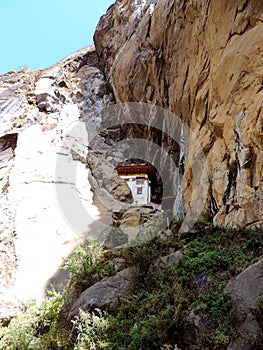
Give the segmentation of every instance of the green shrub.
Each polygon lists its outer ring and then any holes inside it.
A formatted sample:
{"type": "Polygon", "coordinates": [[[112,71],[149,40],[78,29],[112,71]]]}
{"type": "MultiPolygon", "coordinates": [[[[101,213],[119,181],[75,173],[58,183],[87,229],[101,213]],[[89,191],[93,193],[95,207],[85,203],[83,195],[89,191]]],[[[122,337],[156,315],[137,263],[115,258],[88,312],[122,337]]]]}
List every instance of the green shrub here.
{"type": "MultiPolygon", "coordinates": [[[[140,245],[127,247],[111,252],[109,261],[103,258],[102,247],[93,242],[77,248],[65,265],[73,280],[69,287],[70,295],[51,293],[39,307],[33,302],[21,305],[21,312],[10,322],[9,326],[0,328],[0,349],[21,350],[27,349],[62,350],[106,349],[111,350],[135,350],[174,349],[186,347],[184,335],[185,327],[190,327],[187,318],[192,310],[199,308],[205,330],[192,345],[196,350],[211,349],[226,349],[236,336],[235,327],[241,321],[225,290],[226,284],[248,266],[259,260],[263,255],[262,230],[232,229],[215,226],[210,223],[199,222],[195,228],[195,232],[181,237],[178,233],[178,224],[174,221],[169,232],[175,234],[166,241],[159,241],[157,237],[140,245]],[[118,305],[108,305],[105,311],[95,310],[86,313],[81,311],[79,316],[74,319],[70,327],[64,325],[58,315],[67,295],[69,303],[83,290],[104,277],[115,273],[115,258],[125,259],[125,266],[134,266],[133,284],[130,294],[120,299],[118,305]],[[162,257],[180,248],[183,254],[172,266],[162,266],[161,271],[153,272],[152,264],[162,257]]],[[[261,295],[254,311],[256,318],[262,323],[262,311],[263,299],[261,295]]]]}
{"type": "Polygon", "coordinates": [[[72,279],[81,278],[89,272],[91,267],[96,265],[100,260],[102,256],[103,250],[102,246],[94,241],[90,241],[87,245],[83,246],[78,246],[72,254],[70,258],[64,263],[63,269],[69,271],[72,279]]]}
{"type": "Polygon", "coordinates": [[[38,314],[38,309],[34,301],[30,301],[22,304],[20,306],[21,311],[13,318],[7,327],[0,328],[0,349],[3,350],[9,349],[10,350],[21,350],[34,349],[34,344],[37,340],[37,334],[34,326],[38,320],[37,312],[38,314]]]}
{"type": "Polygon", "coordinates": [[[113,90],[112,86],[109,81],[106,81],[100,85],[100,89],[103,94],[107,94],[107,95],[113,92],[113,90]]]}
{"type": "Polygon", "coordinates": [[[73,350],[85,350],[87,349],[92,350],[109,349],[109,343],[105,339],[105,335],[109,325],[109,322],[105,313],[98,309],[93,312],[85,312],[81,310],[79,316],[76,316],[72,321],[73,325],[73,329],[77,332],[77,338],[76,343],[73,350]]]}
{"type": "Polygon", "coordinates": [[[58,312],[64,302],[64,296],[58,293],[50,291],[48,297],[39,305],[33,300],[21,303],[20,307],[20,311],[11,321],[7,327],[0,328],[0,350],[22,350],[45,349],[49,349],[49,344],[58,343],[58,323],[57,325],[58,312]],[[48,337],[45,336],[48,332],[48,337]]]}

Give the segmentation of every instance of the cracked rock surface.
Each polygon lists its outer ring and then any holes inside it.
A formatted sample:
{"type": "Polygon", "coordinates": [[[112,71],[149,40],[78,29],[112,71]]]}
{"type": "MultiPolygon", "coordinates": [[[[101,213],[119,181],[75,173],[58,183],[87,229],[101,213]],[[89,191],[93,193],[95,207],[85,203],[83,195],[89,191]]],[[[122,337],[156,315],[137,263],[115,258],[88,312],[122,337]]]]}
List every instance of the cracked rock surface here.
{"type": "MultiPolygon", "coordinates": [[[[95,45],[79,51],[51,67],[33,72],[27,69],[8,73],[0,77],[0,183],[1,187],[0,204],[0,319],[8,319],[15,310],[17,299],[33,297],[39,299],[43,298],[48,285],[76,244],[82,240],[82,232],[86,235],[111,224],[99,220],[99,211],[104,210],[103,216],[111,218],[111,210],[121,211],[120,201],[132,200],[126,184],[118,180],[114,167],[123,160],[120,148],[112,152],[114,141],[132,138],[145,139],[161,147],[161,155],[167,153],[181,171],[181,181],[176,172],[170,172],[170,185],[173,194],[178,194],[180,185],[182,210],[186,211],[203,196],[199,184],[193,187],[193,170],[188,160],[195,152],[195,145],[189,141],[185,146],[184,159],[179,144],[163,133],[147,126],[131,129],[128,125],[117,128],[113,125],[110,133],[97,135],[102,123],[101,111],[115,102],[142,102],[162,107],[180,118],[191,128],[205,155],[205,164],[199,164],[199,168],[208,167],[209,188],[204,210],[210,212],[215,223],[232,226],[238,225],[255,226],[263,224],[263,111],[263,4],[261,0],[180,0],[118,0],[99,21],[94,38],[95,45]],[[95,186],[102,187],[94,198],[92,190],[95,186]],[[67,198],[76,198],[78,205],[68,203],[67,198]],[[117,207],[111,208],[112,196],[117,207]],[[100,199],[105,204],[103,209],[99,203],[100,199]]],[[[138,222],[136,208],[124,215],[127,224],[138,222]]],[[[164,117],[161,129],[180,134],[177,121],[167,127],[164,117]]]]}
{"type": "Polygon", "coordinates": [[[98,210],[93,204],[92,199],[93,195],[88,178],[90,171],[86,168],[88,147],[87,125],[95,121],[97,113],[114,98],[101,89],[104,83],[103,73],[96,67],[97,61],[93,46],[81,50],[50,68],[32,72],[26,69],[18,72],[11,72],[0,77],[0,156],[1,160],[0,179],[1,187],[0,236],[1,254],[0,258],[1,274],[0,297],[0,318],[5,319],[12,315],[19,299],[34,298],[38,300],[42,299],[52,277],[59,269],[65,259],[82,239],[81,233],[88,232],[89,225],[98,219],[98,210]],[[77,198],[77,207],[70,204],[67,196],[77,198]],[[79,217],[79,206],[88,214],[79,217]]]}
{"type": "MultiPolygon", "coordinates": [[[[142,1],[129,0],[117,1],[101,19],[97,27],[94,38],[101,65],[105,70],[118,102],[135,102],[139,101],[157,105],[169,110],[182,119],[189,125],[204,151],[208,171],[209,187],[207,202],[205,210],[210,210],[216,223],[232,226],[237,225],[261,225],[263,221],[263,184],[262,180],[263,158],[263,113],[262,109],[263,99],[263,55],[263,1],[241,0],[206,0],[202,1],[188,0],[183,1],[169,0],[142,1]]],[[[186,211],[191,204],[191,200],[200,196],[198,186],[193,188],[191,167],[186,161],[183,177],[183,204],[186,211]]],[[[186,151],[189,155],[195,150],[191,143],[186,151]]],[[[147,136],[160,145],[158,137],[147,136]]],[[[178,189],[174,180],[174,192],[178,189]]]]}

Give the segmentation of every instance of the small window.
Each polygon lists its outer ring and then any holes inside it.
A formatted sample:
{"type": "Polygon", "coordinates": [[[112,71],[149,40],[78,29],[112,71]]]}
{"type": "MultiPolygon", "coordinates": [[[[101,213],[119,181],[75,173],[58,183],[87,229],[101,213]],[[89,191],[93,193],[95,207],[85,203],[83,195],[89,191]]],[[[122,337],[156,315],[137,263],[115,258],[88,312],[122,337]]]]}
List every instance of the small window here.
{"type": "Polygon", "coordinates": [[[138,187],[137,190],[137,194],[142,194],[143,187],[142,189],[142,187],[138,187]]]}
{"type": "Polygon", "coordinates": [[[137,177],[136,180],[136,185],[143,185],[144,183],[144,177],[137,177]]]}

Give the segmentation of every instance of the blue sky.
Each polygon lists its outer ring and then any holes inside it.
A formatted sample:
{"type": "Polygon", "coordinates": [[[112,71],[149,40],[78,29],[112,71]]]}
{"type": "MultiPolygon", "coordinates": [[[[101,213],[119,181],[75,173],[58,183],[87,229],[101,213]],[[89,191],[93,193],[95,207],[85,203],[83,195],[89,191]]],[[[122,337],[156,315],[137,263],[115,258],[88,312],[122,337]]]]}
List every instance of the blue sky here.
{"type": "Polygon", "coordinates": [[[92,43],[94,31],[100,17],[115,0],[0,0],[0,75],[12,70],[17,70],[26,66],[32,69],[47,68],[72,53],[92,43]]]}

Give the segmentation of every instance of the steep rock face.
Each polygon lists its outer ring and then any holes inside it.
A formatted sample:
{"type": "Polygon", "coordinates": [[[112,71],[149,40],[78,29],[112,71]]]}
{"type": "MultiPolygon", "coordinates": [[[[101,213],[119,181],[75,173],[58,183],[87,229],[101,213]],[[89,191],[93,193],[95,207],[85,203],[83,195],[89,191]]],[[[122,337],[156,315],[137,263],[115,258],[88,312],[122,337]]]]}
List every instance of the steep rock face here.
{"type": "Polygon", "coordinates": [[[237,308],[239,313],[243,315],[243,321],[239,327],[241,337],[235,340],[233,344],[226,349],[231,350],[237,350],[242,349],[249,350],[254,348],[253,343],[260,335],[262,329],[261,325],[257,322],[256,318],[253,314],[253,307],[255,308],[259,297],[262,293],[263,277],[262,270],[263,272],[263,260],[260,260],[243,271],[232,281],[228,283],[227,287],[227,291],[230,293],[231,297],[237,308]]]}
{"type": "MultiPolygon", "coordinates": [[[[114,142],[134,136],[156,142],[168,156],[172,154],[182,179],[174,172],[171,186],[176,193],[183,187],[182,199],[185,212],[190,205],[191,200],[202,195],[192,184],[192,170],[186,158],[195,152],[193,144],[186,142],[186,150],[182,153],[185,138],[177,122],[167,126],[165,118],[161,130],[170,129],[179,135],[177,143],[155,129],[125,126],[99,134],[102,119],[100,112],[114,102],[111,86],[118,102],[144,102],[160,106],[177,115],[190,126],[201,145],[206,158],[209,176],[209,196],[206,203],[216,222],[231,225],[251,225],[262,224],[263,187],[262,182],[262,95],[263,89],[262,40],[263,6],[261,1],[227,1],[205,0],[201,1],[149,0],[118,0],[102,18],[95,34],[96,53],[92,47],[81,50],[50,68],[34,72],[25,69],[19,72],[12,72],[0,77],[0,156],[1,160],[0,237],[1,253],[0,318],[8,318],[17,298],[42,297],[52,276],[56,273],[64,259],[79,240],[79,234],[105,228],[105,222],[98,220],[98,201],[103,201],[106,217],[110,210],[119,211],[123,208],[116,200],[116,208],[109,191],[118,200],[131,200],[130,191],[114,172],[116,165],[124,159],[119,148],[112,151],[114,142]],[[101,187],[94,199],[90,187],[101,187]],[[68,203],[67,198],[77,198],[81,206],[74,206],[75,201],[68,203]]],[[[139,225],[137,209],[125,212],[123,228],[139,225]]],[[[116,110],[122,119],[122,110],[112,109],[102,117],[111,117],[116,110]]],[[[141,224],[142,235],[150,228],[141,224]]]]}
{"type": "Polygon", "coordinates": [[[14,152],[17,142],[17,133],[13,134],[8,134],[0,138],[0,160],[1,164],[0,177],[1,194],[0,209],[1,213],[0,226],[0,249],[1,253],[0,264],[0,289],[1,293],[0,304],[0,314],[2,319],[8,319],[9,313],[7,303],[11,309],[14,307],[14,303],[7,293],[9,291],[9,287],[14,283],[14,275],[16,267],[16,257],[14,247],[14,235],[13,226],[14,214],[12,210],[9,206],[8,199],[6,193],[9,183],[9,173],[13,163],[14,157],[14,152]]]}
{"type": "MultiPolygon", "coordinates": [[[[262,200],[263,202],[262,166],[263,158],[262,141],[263,123],[262,100],[263,84],[262,80],[263,70],[262,44],[263,40],[263,6],[262,1],[243,0],[233,1],[224,0],[219,2],[215,0],[193,1],[160,0],[152,1],[129,0],[116,2],[100,20],[94,38],[101,65],[112,85],[117,102],[125,102],[140,101],[158,105],[170,110],[185,121],[190,127],[199,141],[205,154],[209,180],[209,193],[207,207],[214,217],[215,222],[228,225],[255,225],[263,223],[262,200]]],[[[198,190],[191,186],[192,172],[186,160],[183,177],[183,198],[185,211],[189,206],[191,199],[198,196],[198,190]]],[[[194,152],[189,144],[188,154],[194,152]]]]}
{"type": "Polygon", "coordinates": [[[17,299],[35,298],[40,299],[44,296],[50,280],[56,274],[64,260],[72,251],[76,244],[82,240],[81,233],[89,231],[89,226],[98,219],[98,209],[93,205],[91,188],[88,178],[87,157],[89,141],[87,131],[96,121],[97,116],[103,107],[112,102],[113,96],[103,88],[104,80],[103,74],[97,67],[97,56],[92,46],[76,53],[48,69],[32,72],[26,69],[19,72],[10,72],[0,78],[0,116],[1,120],[0,141],[1,173],[0,171],[1,197],[0,239],[1,251],[0,261],[1,271],[0,300],[0,319],[8,318],[14,310],[17,299]]]}

